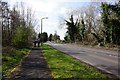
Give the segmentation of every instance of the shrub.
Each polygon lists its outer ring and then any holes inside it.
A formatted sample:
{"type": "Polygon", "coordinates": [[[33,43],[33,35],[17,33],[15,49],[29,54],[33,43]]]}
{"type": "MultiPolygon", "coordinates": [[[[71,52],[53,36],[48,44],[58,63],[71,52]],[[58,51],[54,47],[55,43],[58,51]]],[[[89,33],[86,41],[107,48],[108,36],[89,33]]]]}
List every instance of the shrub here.
{"type": "Polygon", "coordinates": [[[30,29],[28,28],[23,27],[19,27],[18,29],[17,27],[17,31],[13,39],[12,40],[12,44],[13,46],[18,48],[22,48],[27,46],[29,41],[28,39],[30,35],[30,29]]]}

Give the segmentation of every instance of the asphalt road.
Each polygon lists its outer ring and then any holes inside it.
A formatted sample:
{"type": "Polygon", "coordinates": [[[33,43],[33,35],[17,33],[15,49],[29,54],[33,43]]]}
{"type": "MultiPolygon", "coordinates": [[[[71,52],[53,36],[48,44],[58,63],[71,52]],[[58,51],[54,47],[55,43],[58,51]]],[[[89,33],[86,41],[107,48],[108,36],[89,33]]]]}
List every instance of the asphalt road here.
{"type": "Polygon", "coordinates": [[[118,52],[116,51],[105,50],[92,48],[84,47],[76,45],[66,44],[65,44],[49,43],[51,42],[47,43],[44,43],[51,46],[62,52],[63,52],[69,55],[78,59],[79,59],[79,60],[91,65],[96,67],[97,68],[106,72],[114,75],[120,78],[120,67],[118,65],[118,52]]]}

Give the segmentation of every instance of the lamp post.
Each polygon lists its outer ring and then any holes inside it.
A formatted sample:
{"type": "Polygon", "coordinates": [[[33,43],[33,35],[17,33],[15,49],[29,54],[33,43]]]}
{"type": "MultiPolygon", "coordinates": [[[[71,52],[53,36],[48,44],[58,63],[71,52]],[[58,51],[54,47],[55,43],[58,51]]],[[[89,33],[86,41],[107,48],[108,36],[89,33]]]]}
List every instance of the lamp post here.
{"type": "MultiPolygon", "coordinates": [[[[42,24],[43,20],[42,22],[43,19],[48,19],[48,17],[43,17],[45,18],[41,18],[41,38],[42,38],[42,24]]],[[[41,47],[42,45],[43,40],[41,39],[41,47]]]]}

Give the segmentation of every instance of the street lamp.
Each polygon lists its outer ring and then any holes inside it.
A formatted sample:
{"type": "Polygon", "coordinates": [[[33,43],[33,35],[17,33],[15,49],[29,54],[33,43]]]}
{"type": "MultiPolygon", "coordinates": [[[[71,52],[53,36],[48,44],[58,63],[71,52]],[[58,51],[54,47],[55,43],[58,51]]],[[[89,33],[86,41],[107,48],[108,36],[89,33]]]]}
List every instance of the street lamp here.
{"type": "MultiPolygon", "coordinates": [[[[42,37],[42,20],[44,19],[48,19],[48,17],[43,17],[45,18],[41,18],[41,39],[42,37]]],[[[41,40],[41,47],[42,45],[42,38],[41,40]]]]}

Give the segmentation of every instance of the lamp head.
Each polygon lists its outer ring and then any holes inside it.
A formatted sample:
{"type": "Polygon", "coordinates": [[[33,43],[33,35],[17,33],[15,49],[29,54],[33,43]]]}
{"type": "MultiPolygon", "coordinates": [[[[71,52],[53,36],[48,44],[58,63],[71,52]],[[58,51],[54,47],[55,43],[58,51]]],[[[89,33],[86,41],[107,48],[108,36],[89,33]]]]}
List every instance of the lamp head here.
{"type": "Polygon", "coordinates": [[[45,17],[45,19],[48,19],[48,17],[45,17]]]}
{"type": "Polygon", "coordinates": [[[48,19],[48,17],[43,17],[45,18],[41,18],[44,19],[48,19]]]}

